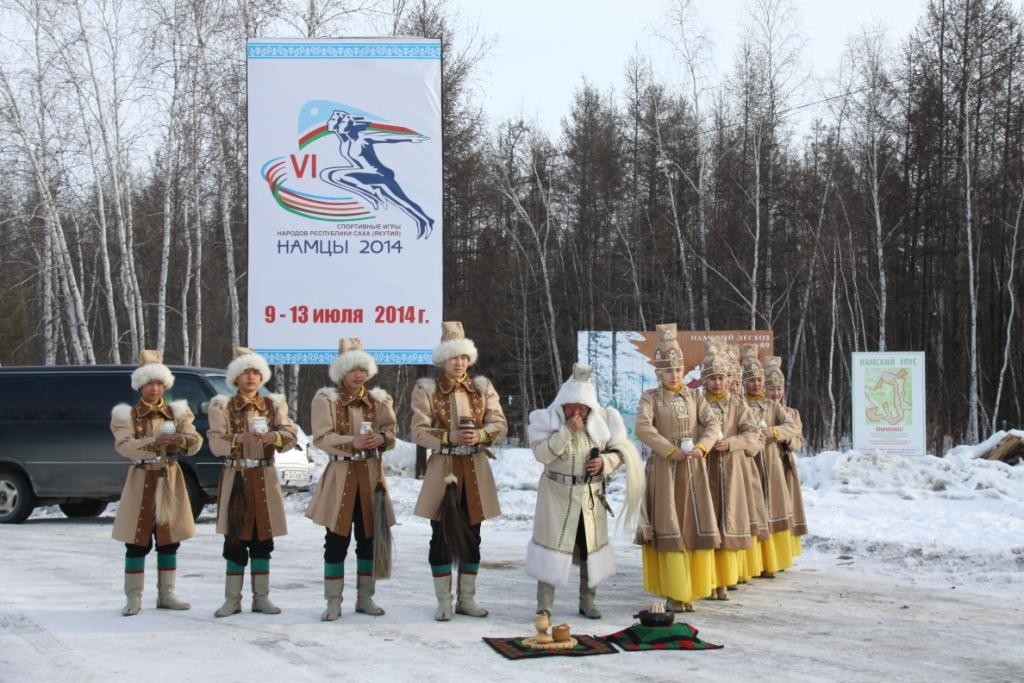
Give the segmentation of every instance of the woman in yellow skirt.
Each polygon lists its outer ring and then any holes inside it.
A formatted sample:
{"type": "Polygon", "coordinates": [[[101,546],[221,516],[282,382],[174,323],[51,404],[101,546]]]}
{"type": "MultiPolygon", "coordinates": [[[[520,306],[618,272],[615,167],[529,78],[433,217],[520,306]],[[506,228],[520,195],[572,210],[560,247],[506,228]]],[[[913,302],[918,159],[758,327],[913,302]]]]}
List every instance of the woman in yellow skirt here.
{"type": "Polygon", "coordinates": [[[716,585],[714,550],[722,543],[710,493],[705,457],[717,440],[722,425],[700,393],[683,385],[684,363],[674,324],[657,325],[657,344],[652,362],[660,379],[660,386],[644,392],[639,403],[635,429],[636,435],[652,452],[646,467],[647,484],[643,518],[638,529],[637,542],[643,545],[644,590],[666,598],[666,608],[675,611],[693,611],[692,601],[710,596],[716,585]]]}
{"type": "Polygon", "coordinates": [[[759,430],[764,438],[764,447],[759,457],[759,468],[763,483],[770,535],[769,539],[761,543],[763,566],[762,576],[768,578],[792,565],[792,535],[793,517],[791,500],[779,448],[780,443],[791,439],[797,434],[795,424],[780,402],[764,396],[765,376],[764,366],[758,356],[756,346],[746,346],[742,352],[743,378],[747,403],[759,424],[759,430]]]}
{"type": "Polygon", "coordinates": [[[730,394],[726,388],[731,368],[723,353],[724,345],[714,339],[705,343],[705,352],[701,370],[705,399],[722,426],[717,439],[708,454],[707,462],[711,494],[721,539],[721,547],[714,551],[716,570],[716,599],[728,600],[728,587],[737,585],[741,578],[747,579],[747,550],[752,546],[744,465],[745,461],[756,456],[763,449],[763,440],[757,429],[756,421],[742,398],[730,394]]]}
{"type": "Polygon", "coordinates": [[[767,398],[777,400],[783,407],[793,422],[793,434],[786,440],[779,442],[780,454],[784,468],[792,511],[791,546],[794,559],[802,553],[801,537],[807,533],[808,529],[802,497],[801,486],[795,455],[804,445],[802,419],[799,411],[786,405],[785,394],[785,378],[781,368],[782,358],[773,356],[765,359],[766,370],[765,393],[767,398]]]}

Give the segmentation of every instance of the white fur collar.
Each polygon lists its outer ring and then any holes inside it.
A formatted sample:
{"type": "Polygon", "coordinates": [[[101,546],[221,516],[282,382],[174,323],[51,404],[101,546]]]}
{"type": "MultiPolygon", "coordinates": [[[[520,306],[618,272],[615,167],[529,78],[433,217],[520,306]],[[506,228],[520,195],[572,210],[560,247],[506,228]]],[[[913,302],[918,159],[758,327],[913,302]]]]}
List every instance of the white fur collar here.
{"type": "Polygon", "coordinates": [[[336,401],[339,397],[339,393],[337,387],[323,387],[318,389],[315,395],[318,396],[323,396],[327,399],[332,402],[336,401]]]}
{"type": "Polygon", "coordinates": [[[120,403],[112,408],[111,414],[112,420],[120,422],[125,422],[131,419],[132,406],[125,403],[120,403]]]}
{"type": "Polygon", "coordinates": [[[433,394],[436,388],[436,380],[429,377],[424,377],[417,380],[416,387],[421,389],[429,394],[433,394]]]}
{"type": "Polygon", "coordinates": [[[168,404],[171,410],[172,414],[175,418],[180,418],[190,412],[190,409],[187,401],[182,399],[173,401],[168,404]]]}

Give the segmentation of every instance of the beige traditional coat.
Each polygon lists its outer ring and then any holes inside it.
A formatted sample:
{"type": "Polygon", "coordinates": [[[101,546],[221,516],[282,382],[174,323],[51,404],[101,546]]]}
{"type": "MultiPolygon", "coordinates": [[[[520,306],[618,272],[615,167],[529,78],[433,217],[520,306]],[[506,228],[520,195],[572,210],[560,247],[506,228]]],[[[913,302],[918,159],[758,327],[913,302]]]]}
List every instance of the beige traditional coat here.
{"type": "Polygon", "coordinates": [[[248,401],[238,394],[234,396],[218,395],[211,400],[209,408],[209,429],[207,434],[213,455],[226,458],[226,466],[220,477],[218,504],[217,533],[228,534],[228,509],[236,473],[241,474],[245,498],[245,515],[240,540],[264,540],[287,534],[287,528],[282,493],[274,465],[246,469],[238,466],[238,459],[272,459],[276,450],[282,452],[293,448],[297,438],[297,428],[288,415],[286,403],[283,396],[272,394],[268,396],[259,395],[248,401]],[[280,437],[281,445],[278,449],[272,444],[252,449],[244,449],[242,444],[235,443],[235,436],[252,430],[253,419],[257,416],[267,417],[269,429],[280,437]]]}
{"type": "Polygon", "coordinates": [[[363,421],[371,422],[373,432],[383,434],[385,444],[379,448],[377,457],[356,461],[331,461],[322,474],[305,513],[308,518],[342,536],[349,536],[357,497],[361,509],[364,535],[373,537],[372,498],[379,483],[384,489],[389,526],[395,524],[395,514],[382,468],[380,454],[394,447],[397,423],[392,398],[381,388],[351,393],[343,386],[338,389],[329,387],[320,389],[313,397],[311,412],[313,442],[318,448],[332,455],[349,456],[354,454],[353,443],[363,421]]]}
{"type": "Polygon", "coordinates": [[[793,521],[792,534],[798,536],[805,535],[808,530],[802,497],[801,485],[795,455],[804,444],[802,421],[799,411],[790,407],[784,407],[794,424],[794,434],[786,445],[781,445],[781,453],[791,502],[793,521]]]}
{"type": "Polygon", "coordinates": [[[751,412],[742,399],[727,392],[721,400],[708,400],[709,396],[704,394],[709,406],[721,422],[724,440],[728,445],[729,451],[711,450],[708,454],[708,470],[711,494],[722,539],[721,548],[728,550],[749,549],[751,542],[751,517],[748,508],[745,462],[757,456],[763,447],[763,440],[759,433],[751,412]]]}
{"type": "Polygon", "coordinates": [[[415,443],[432,451],[414,513],[418,516],[436,520],[446,488],[445,477],[451,473],[457,478],[458,496],[465,490],[470,523],[474,524],[501,515],[496,488],[488,459],[493,456],[489,448],[501,440],[507,432],[507,424],[498,395],[490,381],[483,377],[456,381],[444,374],[437,380],[420,379],[412,392],[412,408],[411,433],[415,443]],[[450,442],[457,431],[459,417],[472,416],[476,428],[485,430],[487,438],[482,440],[481,451],[471,456],[444,455],[440,451],[443,446],[450,442]]]}
{"type": "Polygon", "coordinates": [[[747,395],[745,400],[757,422],[764,421],[773,436],[767,439],[761,454],[758,460],[767,511],[769,529],[772,533],[791,529],[793,524],[792,509],[786,478],[780,454],[779,441],[790,439],[796,435],[795,425],[781,403],[775,400],[766,398],[754,399],[747,395]]]}
{"type": "Polygon", "coordinates": [[[635,425],[636,436],[653,451],[646,465],[647,482],[645,503],[646,519],[641,520],[637,541],[654,546],[657,551],[686,551],[718,548],[721,540],[711,495],[705,459],[670,460],[666,456],[677,448],[683,439],[689,438],[709,452],[722,425],[701,394],[684,388],[679,394],[660,387],[645,391],[640,398],[635,425]]]}
{"type": "Polygon", "coordinates": [[[183,474],[179,465],[167,457],[174,454],[193,456],[204,442],[193,425],[194,416],[185,400],[166,403],[162,401],[157,407],[151,407],[140,401],[135,407],[120,403],[112,411],[111,427],[117,453],[133,461],[159,459],[161,464],[131,465],[128,470],[112,532],[112,538],[127,544],[148,545],[151,534],[156,533],[156,545],[160,546],[178,542],[196,536],[196,531],[183,474]],[[179,447],[165,450],[155,444],[165,420],[173,421],[182,442],[179,447]]]}

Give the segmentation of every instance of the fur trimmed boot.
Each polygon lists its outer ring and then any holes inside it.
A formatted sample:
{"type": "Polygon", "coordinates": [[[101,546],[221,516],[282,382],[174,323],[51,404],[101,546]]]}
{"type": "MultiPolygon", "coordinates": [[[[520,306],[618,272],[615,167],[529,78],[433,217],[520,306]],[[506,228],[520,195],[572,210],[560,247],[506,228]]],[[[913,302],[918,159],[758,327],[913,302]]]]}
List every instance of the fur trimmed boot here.
{"type": "Polygon", "coordinates": [[[584,560],[580,565],[579,606],[579,614],[591,619],[600,619],[602,616],[595,603],[596,589],[589,586],[589,580],[587,564],[584,560]]]}
{"type": "Polygon", "coordinates": [[[167,569],[161,567],[158,572],[158,595],[156,608],[176,610],[189,610],[192,605],[179,599],[175,594],[176,574],[176,568],[167,569]]]}
{"type": "Polygon", "coordinates": [[[339,577],[325,577],[324,582],[324,595],[327,602],[327,606],[321,616],[321,621],[336,621],[341,615],[341,608],[344,583],[344,576],[339,577]]]}
{"type": "Polygon", "coordinates": [[[464,573],[460,571],[458,579],[458,594],[455,611],[457,613],[475,617],[484,617],[488,616],[488,611],[478,606],[475,601],[476,585],[475,587],[477,576],[475,573],[464,573]]]}
{"type": "Polygon", "coordinates": [[[251,578],[252,590],[253,594],[252,599],[252,611],[272,615],[281,613],[281,609],[272,603],[269,598],[269,570],[264,573],[252,573],[251,578]]]}
{"type": "Polygon", "coordinates": [[[359,575],[357,578],[357,600],[355,608],[356,612],[364,613],[373,616],[380,616],[386,612],[376,604],[372,598],[375,593],[375,579],[371,576],[359,575]]]}
{"type": "Polygon", "coordinates": [[[126,597],[126,604],[122,611],[122,616],[130,616],[138,614],[141,609],[141,602],[145,579],[143,572],[135,571],[130,572],[126,571],[124,575],[124,590],[126,597]]]}
{"type": "Polygon", "coordinates": [[[244,574],[240,572],[233,572],[229,570],[225,575],[225,592],[224,590],[225,601],[222,605],[213,615],[219,618],[230,616],[241,612],[241,594],[244,578],[244,574]]]}
{"type": "Polygon", "coordinates": [[[550,616],[553,608],[553,604],[555,593],[555,585],[538,581],[537,588],[537,614],[544,613],[550,616]]]}
{"type": "Polygon", "coordinates": [[[453,597],[451,591],[451,574],[440,576],[434,576],[433,579],[435,589],[435,593],[438,603],[434,618],[439,621],[447,621],[453,619],[453,597]]]}

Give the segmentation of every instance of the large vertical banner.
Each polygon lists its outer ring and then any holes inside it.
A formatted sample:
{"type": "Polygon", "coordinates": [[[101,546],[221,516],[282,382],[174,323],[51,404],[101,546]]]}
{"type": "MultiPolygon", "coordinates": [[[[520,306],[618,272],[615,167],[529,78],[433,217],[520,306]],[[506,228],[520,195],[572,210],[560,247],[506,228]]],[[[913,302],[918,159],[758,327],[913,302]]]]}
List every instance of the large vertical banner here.
{"type": "Polygon", "coordinates": [[[852,356],[852,404],[853,446],[855,450],[878,450],[909,455],[926,454],[925,397],[925,360],[923,352],[854,352],[852,356]]]}
{"type": "Polygon", "coordinates": [[[441,44],[436,39],[385,39],[301,40],[252,39],[248,42],[249,258],[248,281],[248,343],[272,363],[327,364],[336,356],[338,338],[358,336],[380,364],[429,364],[442,314],[441,44]]]}

